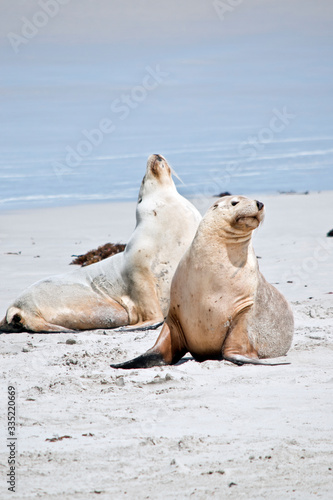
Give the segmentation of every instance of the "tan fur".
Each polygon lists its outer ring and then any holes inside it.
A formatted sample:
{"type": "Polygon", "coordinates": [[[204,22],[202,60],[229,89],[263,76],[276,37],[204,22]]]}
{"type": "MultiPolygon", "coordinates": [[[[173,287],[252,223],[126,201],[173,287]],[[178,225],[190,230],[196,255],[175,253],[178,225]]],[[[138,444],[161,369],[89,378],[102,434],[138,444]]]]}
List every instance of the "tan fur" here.
{"type": "Polygon", "coordinates": [[[289,305],[280,292],[266,281],[260,272],[252,244],[252,231],[263,221],[264,211],[262,203],[240,196],[228,196],[221,199],[209,209],[200,224],[192,244],[179,263],[172,282],[170,310],[160,335],[154,347],[138,359],[139,363],[127,362],[124,367],[152,366],[149,360],[150,355],[158,363],[176,363],[187,350],[198,360],[225,358],[238,364],[248,362],[259,363],[259,358],[279,357],[285,355],[290,347],[293,334],[293,315],[289,305]]]}

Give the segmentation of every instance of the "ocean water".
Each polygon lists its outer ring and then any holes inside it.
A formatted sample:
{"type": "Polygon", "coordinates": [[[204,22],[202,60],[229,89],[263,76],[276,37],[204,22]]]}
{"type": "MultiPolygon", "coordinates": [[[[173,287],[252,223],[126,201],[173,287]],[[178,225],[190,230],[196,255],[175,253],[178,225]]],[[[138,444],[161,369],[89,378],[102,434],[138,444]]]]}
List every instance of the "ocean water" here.
{"type": "Polygon", "coordinates": [[[66,46],[56,43],[35,44],[31,42],[16,55],[7,48],[1,50],[1,105],[0,210],[76,204],[90,202],[136,199],[149,153],[161,153],[168,159],[182,181],[175,179],[179,191],[186,197],[217,194],[222,191],[237,193],[293,191],[333,190],[333,38],[326,36],[311,37],[272,35],[266,34],[230,37],[218,42],[161,46],[141,43],[137,45],[77,44],[66,46]]]}

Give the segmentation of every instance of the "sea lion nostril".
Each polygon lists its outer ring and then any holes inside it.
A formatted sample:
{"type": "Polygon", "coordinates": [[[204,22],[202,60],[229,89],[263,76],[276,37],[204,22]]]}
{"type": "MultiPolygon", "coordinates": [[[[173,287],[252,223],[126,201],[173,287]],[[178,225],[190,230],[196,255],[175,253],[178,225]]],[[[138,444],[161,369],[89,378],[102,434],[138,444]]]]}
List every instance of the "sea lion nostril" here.
{"type": "Polygon", "coordinates": [[[259,211],[261,211],[263,209],[264,205],[264,204],[256,200],[256,203],[259,211]]]}

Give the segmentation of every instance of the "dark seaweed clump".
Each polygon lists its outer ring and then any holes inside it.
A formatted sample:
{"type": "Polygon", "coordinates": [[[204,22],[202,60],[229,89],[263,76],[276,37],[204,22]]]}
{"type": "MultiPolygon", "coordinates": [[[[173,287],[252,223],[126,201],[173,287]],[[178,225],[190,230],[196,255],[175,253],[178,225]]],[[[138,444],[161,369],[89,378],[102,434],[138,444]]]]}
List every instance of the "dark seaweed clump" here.
{"type": "Polygon", "coordinates": [[[98,249],[88,251],[86,254],[80,255],[72,255],[72,257],[75,257],[70,264],[79,265],[82,267],[88,266],[92,264],[100,261],[115,254],[125,251],[126,244],[121,244],[119,243],[115,244],[111,243],[107,243],[96,248],[98,249]]]}

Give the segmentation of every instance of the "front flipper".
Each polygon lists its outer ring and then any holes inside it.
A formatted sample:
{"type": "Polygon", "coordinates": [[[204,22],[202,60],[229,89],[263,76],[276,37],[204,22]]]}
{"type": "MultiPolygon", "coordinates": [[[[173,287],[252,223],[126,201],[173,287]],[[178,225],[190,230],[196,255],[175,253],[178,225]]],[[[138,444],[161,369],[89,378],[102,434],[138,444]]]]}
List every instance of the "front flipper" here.
{"type": "Polygon", "coordinates": [[[121,368],[125,369],[140,368],[148,368],[154,366],[168,365],[177,363],[187,351],[184,346],[182,346],[177,333],[175,329],[170,329],[168,324],[164,323],[163,327],[157,340],[154,346],[144,354],[137,357],[132,360],[119,364],[111,364],[111,368],[121,368]]]}
{"type": "Polygon", "coordinates": [[[155,366],[167,365],[163,359],[163,356],[159,353],[153,352],[152,350],[146,352],[146,353],[126,362],[118,364],[111,364],[110,366],[117,369],[119,368],[124,369],[147,368],[155,366]]]}

